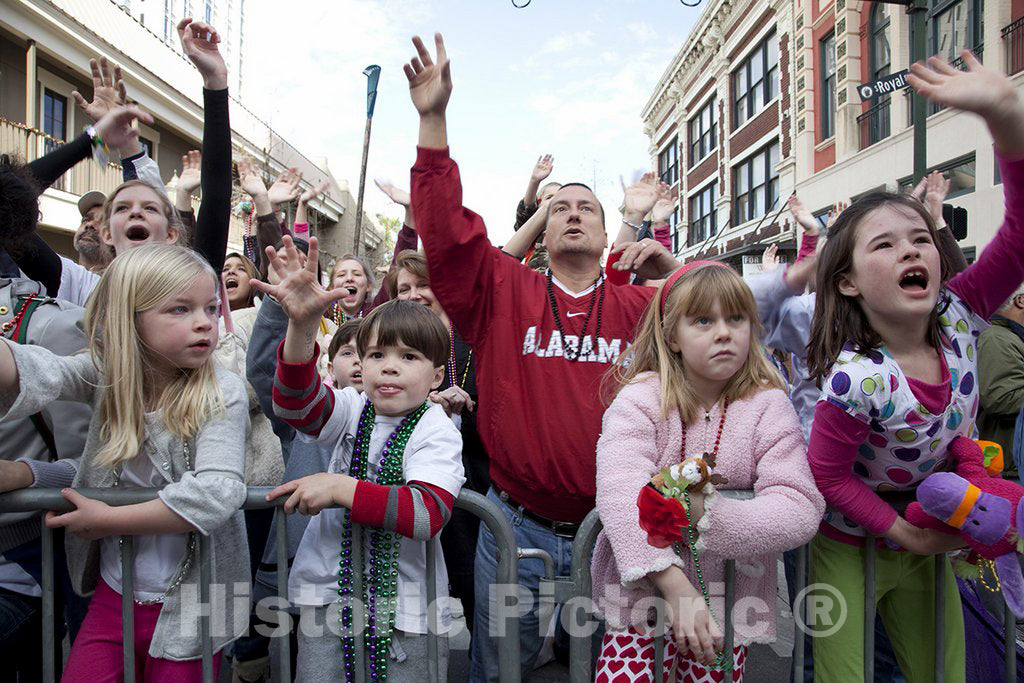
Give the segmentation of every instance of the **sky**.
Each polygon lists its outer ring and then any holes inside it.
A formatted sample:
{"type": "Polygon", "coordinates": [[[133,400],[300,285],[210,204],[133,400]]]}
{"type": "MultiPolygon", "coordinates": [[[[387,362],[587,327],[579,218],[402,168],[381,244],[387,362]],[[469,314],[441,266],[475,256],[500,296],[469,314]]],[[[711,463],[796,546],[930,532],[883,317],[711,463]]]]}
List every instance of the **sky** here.
{"type": "Polygon", "coordinates": [[[539,155],[554,155],[553,182],[587,182],[613,217],[622,197],[620,177],[627,182],[652,165],[640,113],[704,7],[688,8],[675,0],[533,0],[521,10],[507,0],[289,0],[282,2],[247,3],[243,102],[309,158],[324,157],[337,180],[348,180],[354,196],[357,190],[366,112],[366,66],[377,63],[382,69],[372,127],[365,206],[368,213],[402,217],[402,211],[371,183],[381,177],[407,189],[415,152],[418,120],[401,66],[415,55],[410,36],[419,34],[433,51],[433,32],[442,32],[452,65],[453,93],[448,108],[449,145],[462,174],[464,205],[484,217],[492,243],[501,245],[512,232],[516,207],[539,155]]]}

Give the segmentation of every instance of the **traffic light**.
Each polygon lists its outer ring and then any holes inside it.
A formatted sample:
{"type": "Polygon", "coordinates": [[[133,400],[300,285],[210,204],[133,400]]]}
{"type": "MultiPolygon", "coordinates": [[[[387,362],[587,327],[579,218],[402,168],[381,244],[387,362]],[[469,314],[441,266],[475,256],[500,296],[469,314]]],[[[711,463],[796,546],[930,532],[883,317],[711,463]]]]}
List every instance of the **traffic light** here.
{"type": "Polygon", "coordinates": [[[958,207],[948,204],[943,204],[943,219],[946,224],[957,241],[961,241],[967,238],[967,210],[962,207],[958,207]]]}

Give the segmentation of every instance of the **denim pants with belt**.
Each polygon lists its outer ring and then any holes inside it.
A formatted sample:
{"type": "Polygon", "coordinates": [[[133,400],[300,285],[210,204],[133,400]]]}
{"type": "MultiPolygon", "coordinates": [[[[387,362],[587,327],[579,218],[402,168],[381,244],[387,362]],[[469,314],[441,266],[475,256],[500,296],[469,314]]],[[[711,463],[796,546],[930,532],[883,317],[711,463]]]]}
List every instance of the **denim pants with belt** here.
{"type": "MultiPolygon", "coordinates": [[[[497,638],[504,634],[509,619],[519,620],[520,636],[522,679],[531,671],[547,631],[548,619],[554,606],[550,599],[546,600],[541,609],[539,583],[545,576],[545,566],[541,559],[521,559],[518,564],[518,587],[500,586],[496,583],[497,554],[495,538],[486,525],[480,524],[474,569],[475,579],[475,605],[471,655],[472,659],[470,680],[475,683],[498,680],[499,671],[497,638]],[[517,602],[510,596],[518,596],[518,603],[500,610],[496,609],[497,604],[517,602]]],[[[571,560],[574,539],[556,536],[552,530],[524,516],[522,508],[514,508],[500,499],[492,488],[487,495],[503,512],[513,528],[516,543],[519,548],[539,548],[549,553],[553,559],[555,576],[566,576],[570,574],[571,560]]]]}

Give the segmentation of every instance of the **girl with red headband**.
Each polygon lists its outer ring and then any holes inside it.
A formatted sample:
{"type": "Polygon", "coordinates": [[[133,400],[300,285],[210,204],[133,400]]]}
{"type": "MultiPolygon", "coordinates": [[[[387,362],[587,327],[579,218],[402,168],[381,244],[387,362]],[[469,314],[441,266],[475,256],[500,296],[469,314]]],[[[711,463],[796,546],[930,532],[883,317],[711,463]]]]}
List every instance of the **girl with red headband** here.
{"type": "Polygon", "coordinates": [[[736,272],[719,262],[696,262],[683,267],[663,283],[640,325],[633,345],[611,372],[618,392],[605,414],[597,451],[597,508],[604,526],[593,557],[593,595],[608,624],[598,664],[597,681],[660,681],[667,672],[677,681],[720,681],[725,667],[741,681],[748,643],[771,641],[775,636],[776,553],[799,546],[812,537],[825,507],[809,469],[799,423],[779,376],[757,342],[759,326],[754,295],[736,272]],[[651,486],[652,479],[691,455],[701,459],[719,488],[754,489],[753,499],[724,498],[703,482],[665,497],[651,486]],[[736,646],[732,653],[723,653],[725,562],[737,559],[735,626],[736,646]],[[663,661],[654,661],[654,639],[664,639],[663,661]],[[667,610],[668,624],[657,617],[659,593],[667,610]]]}

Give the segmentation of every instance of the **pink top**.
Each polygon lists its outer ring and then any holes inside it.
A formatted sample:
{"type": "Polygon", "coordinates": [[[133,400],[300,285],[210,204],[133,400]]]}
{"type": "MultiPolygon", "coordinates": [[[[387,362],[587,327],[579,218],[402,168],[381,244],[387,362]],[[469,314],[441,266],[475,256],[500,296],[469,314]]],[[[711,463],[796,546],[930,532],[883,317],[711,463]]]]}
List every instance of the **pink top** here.
{"type": "MultiPolygon", "coordinates": [[[[706,513],[698,524],[699,538],[696,546],[714,610],[721,621],[724,599],[724,559],[737,559],[736,598],[740,607],[735,618],[737,643],[766,642],[775,638],[776,553],[802,545],[814,535],[825,508],[808,466],[800,424],[785,392],[767,389],[746,400],[733,402],[728,408],[715,471],[730,480],[721,488],[755,490],[755,497],[741,501],[713,494],[706,499],[706,513]]],[[[648,544],[646,533],[639,527],[636,497],[655,473],[681,460],[683,424],[678,413],[671,413],[666,421],[660,418],[660,382],[654,373],[646,373],[620,391],[605,413],[602,434],[597,445],[597,507],[604,526],[593,555],[593,596],[613,629],[648,616],[644,605],[636,616],[630,613],[640,600],[658,595],[647,575],[674,565],[681,567],[695,587],[699,587],[689,554],[683,560],[670,549],[658,549],[648,544]]],[[[687,452],[698,454],[712,449],[721,413],[716,405],[709,418],[686,427],[687,452]]]]}
{"type": "MultiPolygon", "coordinates": [[[[808,453],[808,457],[818,485],[826,500],[846,517],[874,535],[883,535],[895,521],[897,512],[860,479],[853,469],[860,448],[869,435],[869,425],[823,400],[817,404],[808,453]]],[[[997,154],[996,158],[1000,166],[1004,185],[1005,217],[1002,227],[974,264],[950,280],[947,285],[975,314],[987,319],[1006,299],[1024,278],[1024,194],[1024,161],[1008,161],[997,154]]],[[[943,363],[941,384],[932,385],[907,377],[913,396],[933,414],[938,414],[949,404],[952,390],[950,373],[944,355],[940,354],[943,363]]],[[[860,544],[861,539],[843,534],[823,523],[822,532],[837,540],[860,544]]],[[[965,423],[974,421],[973,414],[965,423]]]]}

